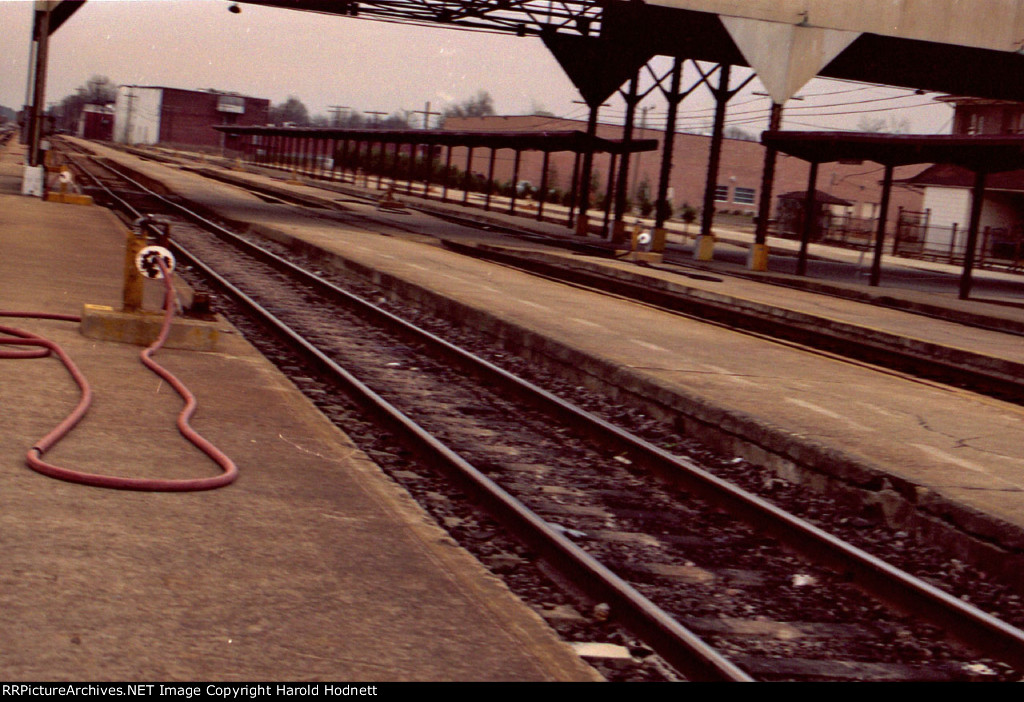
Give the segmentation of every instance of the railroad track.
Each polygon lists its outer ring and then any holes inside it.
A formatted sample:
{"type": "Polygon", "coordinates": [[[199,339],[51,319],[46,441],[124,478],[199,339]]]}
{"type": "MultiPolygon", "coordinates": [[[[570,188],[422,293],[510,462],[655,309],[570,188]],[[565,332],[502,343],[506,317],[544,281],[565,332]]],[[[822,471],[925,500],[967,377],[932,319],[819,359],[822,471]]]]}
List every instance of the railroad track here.
{"type": "MultiPolygon", "coordinates": [[[[246,243],[246,259],[223,243],[230,233],[175,225],[174,240],[235,291],[234,296],[273,312],[276,337],[305,350],[306,361],[284,360],[299,384],[324,407],[341,414],[334,388],[341,385],[430,466],[444,465],[476,500],[484,503],[528,546],[508,549],[489,559],[514,574],[538,557],[569,579],[689,679],[935,680],[1015,677],[1024,664],[1024,634],[731,485],[683,457],[662,449],[464,352],[434,335],[416,330],[393,315],[246,243]],[[793,548],[814,557],[795,557],[793,548]]],[[[454,497],[439,492],[438,482],[408,459],[408,449],[379,446],[379,428],[368,452],[396,463],[392,474],[418,493],[458,538],[491,531],[480,518],[450,512],[454,497]]],[[[600,606],[586,615],[599,620],[607,611],[600,606]]]]}
{"type": "MultiPolygon", "coordinates": [[[[721,299],[706,291],[691,292],[676,286],[661,285],[657,279],[639,279],[598,266],[564,262],[555,257],[503,248],[470,245],[453,240],[442,240],[444,246],[458,253],[495,262],[533,274],[643,303],[693,319],[726,327],[733,330],[798,345],[807,350],[868,364],[878,369],[939,383],[1024,406],[1024,365],[1006,360],[981,356],[962,350],[954,352],[940,345],[920,342],[908,345],[906,339],[880,331],[793,312],[781,317],[777,311],[754,303],[744,304],[734,299],[721,299]]],[[[188,166],[195,172],[247,190],[270,200],[343,213],[345,222],[370,228],[383,226],[381,222],[356,212],[331,197],[311,197],[282,188],[266,187],[207,168],[188,166]]],[[[609,250],[586,243],[551,240],[552,246],[566,246],[578,252],[607,257],[612,254],[609,250]]],[[[472,220],[452,214],[442,217],[462,226],[477,226],[472,220]]],[[[493,225],[488,228],[534,239],[539,238],[514,229],[493,225]]],[[[376,198],[345,195],[346,200],[376,204],[376,198]]],[[[410,229],[392,221],[386,226],[403,232],[410,229]]],[[[702,275],[688,270],[687,275],[702,275]]]]}
{"type": "Polygon", "coordinates": [[[962,389],[1024,406],[1024,365],[962,351],[952,353],[940,345],[917,342],[912,348],[903,338],[880,331],[836,322],[811,315],[791,313],[784,317],[760,304],[743,304],[733,299],[718,299],[712,294],[660,285],[657,279],[636,279],[607,270],[561,262],[554,257],[533,255],[508,249],[444,242],[447,248],[462,254],[492,261],[547,278],[577,285],[592,290],[644,303],[682,316],[773,339],[895,372],[962,389]]]}

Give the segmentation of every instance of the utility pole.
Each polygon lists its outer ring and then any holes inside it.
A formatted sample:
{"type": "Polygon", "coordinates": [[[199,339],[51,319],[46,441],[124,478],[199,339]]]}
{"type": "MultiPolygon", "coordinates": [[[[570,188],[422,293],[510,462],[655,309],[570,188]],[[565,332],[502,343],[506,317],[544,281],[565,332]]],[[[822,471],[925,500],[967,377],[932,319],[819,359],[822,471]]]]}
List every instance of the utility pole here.
{"type": "Polygon", "coordinates": [[[412,114],[423,114],[423,130],[429,129],[429,119],[430,115],[436,115],[440,116],[441,112],[434,112],[430,111],[431,103],[426,101],[424,110],[420,111],[413,111],[412,114]]]}
{"type": "Polygon", "coordinates": [[[136,96],[133,90],[134,86],[127,86],[128,90],[127,95],[128,102],[125,129],[125,143],[129,145],[133,145],[132,130],[132,122],[134,102],[136,96]]]}
{"type": "Polygon", "coordinates": [[[372,122],[371,127],[375,128],[379,123],[379,116],[383,115],[387,115],[389,113],[382,111],[364,111],[364,114],[371,115],[372,122]]]}
{"type": "Polygon", "coordinates": [[[351,109],[347,106],[329,106],[328,109],[332,117],[332,126],[337,128],[340,124],[340,115],[342,110],[351,109]]]}

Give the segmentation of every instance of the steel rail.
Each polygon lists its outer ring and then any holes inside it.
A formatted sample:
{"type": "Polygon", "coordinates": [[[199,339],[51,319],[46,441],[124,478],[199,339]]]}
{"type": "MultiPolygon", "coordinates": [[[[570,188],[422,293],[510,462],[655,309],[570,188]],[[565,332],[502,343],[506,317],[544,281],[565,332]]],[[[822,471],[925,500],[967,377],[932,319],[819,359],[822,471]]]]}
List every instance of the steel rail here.
{"type": "MultiPolygon", "coordinates": [[[[667,661],[692,680],[746,682],[753,681],[746,673],[566,537],[487,477],[478,469],[432,435],[255,301],[200,260],[172,237],[169,242],[178,256],[200,270],[327,372],[369,411],[434,465],[454,475],[522,538],[565,577],[594,598],[610,605],[614,616],[631,628],[667,661]]],[[[202,216],[149,191],[152,195],[195,221],[213,229],[221,236],[234,234],[202,216]]],[[[409,324],[383,310],[370,305],[385,318],[404,326],[409,324]]],[[[351,300],[366,304],[358,298],[324,281],[319,281],[351,300]]],[[[302,271],[283,259],[277,259],[289,269],[302,271]]],[[[246,247],[260,248],[242,240],[246,247]]],[[[445,343],[440,338],[430,335],[435,341],[445,343]]],[[[268,251],[265,256],[276,258],[268,251]]]]}
{"type": "MultiPolygon", "coordinates": [[[[458,359],[467,367],[577,428],[586,430],[593,438],[614,451],[627,451],[632,460],[651,469],[661,477],[727,507],[731,513],[767,531],[816,560],[847,576],[851,581],[878,598],[946,629],[946,633],[979,651],[1024,670],[1024,632],[848,543],[752,494],[704,470],[689,460],[672,454],[440,338],[308,272],[195,213],[154,193],[162,201],[222,236],[237,242],[260,257],[296,274],[390,325],[439,349],[449,358],[458,359]]],[[[432,439],[415,439],[442,456],[447,449],[433,448],[432,439]]],[[[474,469],[482,485],[492,482],[474,469]]]]}
{"type": "Polygon", "coordinates": [[[540,553],[565,577],[593,597],[611,605],[613,614],[646,640],[663,657],[687,676],[696,680],[747,682],[750,677],[702,640],[567,538],[488,478],[478,469],[432,435],[243,292],[212,270],[172,238],[171,243],[178,254],[216,282],[326,371],[369,411],[433,465],[453,474],[523,539],[540,553]]]}

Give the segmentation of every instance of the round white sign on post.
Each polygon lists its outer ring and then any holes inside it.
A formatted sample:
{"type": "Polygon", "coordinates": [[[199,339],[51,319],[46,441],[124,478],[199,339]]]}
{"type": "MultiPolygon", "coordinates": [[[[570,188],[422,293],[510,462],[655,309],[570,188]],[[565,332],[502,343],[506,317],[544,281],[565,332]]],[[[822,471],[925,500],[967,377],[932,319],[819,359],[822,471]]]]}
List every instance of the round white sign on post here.
{"type": "Polygon", "coordinates": [[[145,246],[136,256],[135,261],[137,269],[146,277],[152,279],[159,279],[163,277],[158,260],[162,260],[168,273],[173,272],[175,263],[174,257],[171,251],[163,246],[145,246]]]}

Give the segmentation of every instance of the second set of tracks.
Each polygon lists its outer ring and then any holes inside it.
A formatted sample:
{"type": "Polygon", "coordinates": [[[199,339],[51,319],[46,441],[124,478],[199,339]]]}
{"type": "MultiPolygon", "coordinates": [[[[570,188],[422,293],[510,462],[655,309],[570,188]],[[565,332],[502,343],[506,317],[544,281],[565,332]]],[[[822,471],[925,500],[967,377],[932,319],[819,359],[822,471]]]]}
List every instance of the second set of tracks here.
{"type": "MultiPolygon", "coordinates": [[[[307,393],[331,412],[348,417],[337,395],[339,388],[376,421],[367,450],[373,457],[391,456],[392,474],[421,496],[457,537],[497,539],[479,518],[451,507],[458,494],[444,494],[429,469],[441,466],[473,498],[522,543],[494,559],[500,572],[513,573],[534,561],[546,563],[598,606],[584,616],[617,621],[638,637],[631,650],[640,657],[653,650],[689,679],[916,680],[1015,679],[1024,667],[1024,635],[1017,629],[738,488],[688,458],[620,429],[605,417],[581,409],[430,333],[340,287],[356,286],[366,297],[374,291],[353,281],[326,280],[210,222],[179,212],[192,223],[171,226],[176,247],[204,277],[262,319],[264,342],[307,393]],[[380,436],[384,431],[395,438],[393,446],[380,436]]],[[[167,200],[149,206],[169,211],[167,200]]],[[[150,200],[138,184],[130,189],[150,200]]]]}

